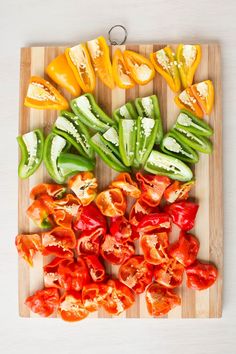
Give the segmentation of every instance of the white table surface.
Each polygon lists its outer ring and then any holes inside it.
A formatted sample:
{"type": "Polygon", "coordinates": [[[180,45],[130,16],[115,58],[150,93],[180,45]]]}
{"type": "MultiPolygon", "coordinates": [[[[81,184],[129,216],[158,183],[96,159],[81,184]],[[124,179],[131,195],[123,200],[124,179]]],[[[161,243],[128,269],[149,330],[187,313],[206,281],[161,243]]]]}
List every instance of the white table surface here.
{"type": "Polygon", "coordinates": [[[232,0],[122,0],[118,1],[92,0],[85,1],[73,0],[6,0],[0,0],[0,35],[1,39],[0,72],[1,93],[0,98],[1,115],[0,162],[0,327],[0,353],[5,354],[53,353],[62,354],[79,353],[83,354],[102,353],[153,353],[230,354],[236,353],[236,230],[235,223],[236,141],[236,2],[232,0]],[[219,41],[222,47],[223,61],[224,125],[224,200],[225,222],[225,257],[223,318],[214,320],[90,320],[70,325],[59,320],[23,319],[18,317],[17,298],[17,258],[14,246],[14,238],[17,231],[17,146],[15,138],[17,134],[18,120],[19,49],[23,46],[50,44],[78,43],[106,33],[111,26],[118,23],[125,25],[129,33],[128,42],[189,41],[219,41]]]}

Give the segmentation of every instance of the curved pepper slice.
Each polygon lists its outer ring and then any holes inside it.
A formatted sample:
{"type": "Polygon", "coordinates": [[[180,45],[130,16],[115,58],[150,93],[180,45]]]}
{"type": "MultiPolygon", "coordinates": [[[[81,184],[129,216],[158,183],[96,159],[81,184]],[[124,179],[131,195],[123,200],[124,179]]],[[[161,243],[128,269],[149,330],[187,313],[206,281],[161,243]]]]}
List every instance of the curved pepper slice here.
{"type": "Polygon", "coordinates": [[[54,288],[44,288],[44,289],[36,291],[33,295],[29,296],[25,301],[26,306],[33,312],[43,317],[47,317],[53,314],[54,312],[57,308],[58,307],[60,298],[59,297],[59,293],[58,289],[54,288]]]}
{"type": "Polygon", "coordinates": [[[69,291],[64,294],[60,300],[60,302],[58,310],[60,316],[64,321],[73,322],[82,320],[87,317],[89,313],[84,306],[82,300],[81,292],[71,291],[69,291]]]}
{"type": "Polygon", "coordinates": [[[194,95],[205,114],[208,115],[211,113],[213,107],[214,99],[214,88],[212,82],[213,81],[207,80],[193,85],[192,84],[191,88],[193,95],[194,95]]]}
{"type": "Polygon", "coordinates": [[[110,226],[109,228],[111,236],[113,236],[115,237],[117,241],[122,243],[128,241],[133,241],[132,236],[132,226],[127,219],[123,216],[120,216],[116,217],[112,217],[110,220],[110,226]]]}
{"type": "Polygon", "coordinates": [[[175,136],[184,144],[185,144],[194,149],[203,153],[210,154],[212,151],[212,144],[210,140],[207,137],[195,135],[195,134],[190,132],[184,127],[180,127],[178,123],[176,123],[174,127],[175,136]]]}
{"type": "Polygon", "coordinates": [[[135,86],[135,84],[134,80],[130,77],[129,72],[129,70],[125,61],[122,53],[120,49],[117,49],[114,54],[113,58],[112,67],[114,79],[117,86],[123,89],[127,89],[131,88],[135,86]]]}
{"type": "Polygon", "coordinates": [[[83,207],[80,214],[79,213],[78,217],[74,223],[73,228],[77,231],[88,231],[93,230],[102,229],[102,233],[105,234],[107,227],[106,219],[103,215],[98,208],[95,203],[92,202],[92,203],[88,205],[83,207]]]}
{"type": "Polygon", "coordinates": [[[18,169],[18,173],[19,177],[23,179],[27,178],[33,174],[39,167],[42,161],[43,157],[44,138],[43,133],[41,129],[36,129],[32,131],[17,137],[17,139],[21,152],[21,160],[18,169]]]}
{"type": "Polygon", "coordinates": [[[75,235],[72,229],[68,229],[61,227],[56,227],[50,231],[43,233],[42,234],[43,255],[48,255],[52,254],[58,257],[67,258],[72,258],[73,256],[73,249],[75,248],[76,244],[76,240],[75,235]]]}
{"type": "Polygon", "coordinates": [[[155,268],[154,273],[154,278],[156,282],[165,287],[171,289],[175,288],[180,286],[183,280],[184,270],[184,266],[175,259],[171,258],[172,259],[169,259],[167,263],[160,264],[160,265],[155,268]]]}
{"type": "Polygon", "coordinates": [[[60,263],[64,261],[64,259],[59,257],[55,257],[51,262],[47,264],[43,267],[44,275],[44,281],[45,287],[50,287],[61,288],[60,280],[60,276],[58,272],[58,267],[60,263]]]}
{"type": "Polygon", "coordinates": [[[154,212],[157,211],[157,208],[152,207],[146,203],[144,202],[142,198],[139,198],[133,205],[131,208],[129,215],[129,221],[133,226],[137,226],[144,216],[146,215],[154,212]]]}
{"type": "Polygon", "coordinates": [[[82,290],[83,286],[88,283],[90,282],[90,278],[89,274],[88,269],[84,260],[82,257],[77,257],[77,259],[76,260],[70,259],[63,259],[63,261],[59,263],[58,267],[58,271],[60,282],[61,288],[65,289],[67,291],[78,291],[82,290]]]}
{"type": "Polygon", "coordinates": [[[119,265],[121,264],[133,255],[134,255],[135,251],[133,242],[118,242],[116,238],[115,237],[108,234],[104,237],[104,238],[101,244],[100,254],[106,261],[112,264],[119,265]]]}
{"type": "Polygon", "coordinates": [[[196,237],[183,231],[181,231],[179,237],[178,241],[177,241],[171,245],[169,249],[168,254],[175,259],[185,267],[189,266],[190,265],[195,261],[200,247],[199,242],[196,237]]]}
{"type": "Polygon", "coordinates": [[[60,86],[64,88],[74,96],[78,96],[82,93],[80,87],[77,82],[72,70],[68,64],[66,58],[65,53],[63,53],[51,61],[45,70],[48,76],[56,83],[60,86]]]}
{"type": "Polygon", "coordinates": [[[80,200],[73,195],[71,194],[66,194],[66,196],[60,199],[55,201],[54,204],[53,217],[56,224],[63,227],[67,228],[71,228],[74,220],[76,219],[80,211],[81,205],[81,204],[80,200]]]}
{"type": "Polygon", "coordinates": [[[57,163],[58,163],[58,167],[62,175],[66,178],[77,173],[81,171],[90,171],[94,170],[95,166],[95,161],[91,160],[86,157],[70,153],[61,153],[58,158],[57,163]]]}
{"type": "Polygon", "coordinates": [[[172,204],[168,205],[166,205],[164,209],[166,213],[168,213],[172,219],[174,223],[178,226],[183,230],[188,231],[193,228],[196,216],[199,206],[198,204],[191,202],[186,201],[182,201],[180,202],[176,202],[172,204]]]}
{"type": "Polygon", "coordinates": [[[119,119],[119,149],[122,160],[125,165],[129,167],[133,164],[135,156],[136,142],[137,132],[136,134],[137,126],[137,121],[132,119],[119,119]]]}
{"type": "Polygon", "coordinates": [[[154,317],[158,317],[166,315],[170,310],[177,306],[181,304],[181,299],[178,294],[175,293],[174,290],[165,288],[157,283],[152,283],[147,287],[146,292],[146,303],[149,314],[154,317]]]}
{"type": "Polygon", "coordinates": [[[138,118],[138,114],[136,110],[135,106],[133,102],[127,102],[127,103],[120,107],[116,109],[113,113],[114,118],[118,121],[120,120],[118,119],[136,119],[138,118]]]}
{"type": "Polygon", "coordinates": [[[102,304],[103,304],[105,299],[107,295],[108,288],[106,284],[102,283],[91,283],[85,285],[82,290],[82,299],[84,306],[89,312],[93,312],[97,311],[102,304]]]}
{"type": "Polygon", "coordinates": [[[119,174],[111,183],[110,187],[112,188],[113,187],[121,189],[124,193],[125,194],[131,197],[135,198],[139,198],[141,194],[141,191],[140,191],[136,182],[132,180],[132,179],[129,173],[124,173],[126,172],[119,174]]]}
{"type": "Polygon", "coordinates": [[[46,194],[47,195],[55,199],[59,199],[62,198],[66,191],[66,187],[63,186],[58,184],[53,184],[41,183],[32,188],[30,192],[30,199],[34,200],[38,199],[44,195],[46,194]]]}
{"type": "Polygon", "coordinates": [[[153,232],[157,232],[170,231],[171,227],[171,221],[169,215],[166,213],[152,213],[144,216],[139,223],[137,229],[138,232],[142,233],[153,232]]]}
{"type": "Polygon", "coordinates": [[[182,184],[178,181],[175,181],[165,190],[164,195],[165,200],[170,203],[175,203],[173,202],[178,201],[188,199],[189,195],[188,194],[190,190],[191,190],[195,183],[196,182],[192,181],[182,184]]]}
{"type": "Polygon", "coordinates": [[[198,118],[187,110],[181,110],[177,118],[177,120],[175,126],[179,128],[184,128],[186,132],[187,131],[196,135],[204,136],[208,137],[212,135],[213,135],[213,129],[203,120],[198,118]]]}
{"type": "Polygon", "coordinates": [[[28,107],[39,109],[54,109],[59,110],[68,109],[69,105],[65,98],[60,94],[52,84],[40,77],[32,76],[29,84],[27,94],[25,98],[24,105],[28,107]]]}
{"type": "Polygon", "coordinates": [[[201,118],[203,117],[203,112],[191,89],[192,88],[186,88],[185,90],[181,92],[178,96],[176,96],[174,100],[177,106],[181,109],[185,109],[189,111],[198,117],[201,118]]]}
{"type": "Polygon", "coordinates": [[[99,258],[95,255],[88,255],[83,257],[89,271],[90,276],[94,282],[100,282],[104,280],[106,274],[104,265],[100,262],[99,258]]]}
{"type": "Polygon", "coordinates": [[[177,48],[177,52],[176,53],[179,71],[183,87],[186,88],[192,85],[194,75],[199,64],[201,59],[201,46],[199,45],[189,45],[179,44],[177,48]]]}
{"type": "Polygon", "coordinates": [[[158,121],[152,118],[142,117],[138,117],[137,124],[137,134],[136,151],[135,155],[136,159],[137,162],[143,165],[146,161],[149,155],[152,150],[155,143],[158,129],[158,121]]]}
{"type": "Polygon", "coordinates": [[[42,252],[42,247],[41,236],[37,234],[20,234],[16,236],[15,243],[19,256],[23,258],[30,266],[33,266],[33,261],[34,255],[38,252],[42,252]]]}
{"type": "MultiPolygon", "coordinates": [[[[88,51],[85,45],[86,44],[80,44],[71,48],[67,48],[65,51],[66,58],[69,65],[72,70],[77,81],[84,92],[93,92],[95,88],[96,83],[95,74],[93,69],[88,51]]],[[[79,94],[75,95],[79,97],[79,94]]]]}
{"type": "Polygon", "coordinates": [[[148,172],[155,174],[167,176],[175,180],[184,181],[188,181],[192,179],[193,175],[193,174],[190,168],[184,163],[178,159],[159,152],[160,151],[153,150],[149,156],[144,167],[144,169],[148,172]]]}
{"type": "Polygon", "coordinates": [[[187,282],[187,286],[192,289],[197,290],[204,290],[208,288],[214,284],[217,278],[218,274],[217,268],[212,264],[207,263],[203,263],[197,260],[195,262],[186,268],[187,282]]]}
{"type": "Polygon", "coordinates": [[[177,63],[175,54],[172,49],[168,46],[167,46],[162,49],[158,50],[157,52],[153,53],[150,54],[150,58],[156,70],[159,74],[163,76],[169,86],[174,92],[178,92],[180,89],[181,85],[178,68],[178,63],[177,63]]]}
{"type": "Polygon", "coordinates": [[[61,114],[57,118],[53,127],[53,132],[64,137],[67,141],[73,145],[78,152],[85,157],[94,158],[94,153],[88,142],[90,138],[89,132],[87,128],[73,113],[65,111],[61,111],[61,114]]]}
{"type": "Polygon", "coordinates": [[[45,194],[36,200],[34,200],[32,204],[28,207],[27,212],[27,216],[39,227],[45,229],[50,228],[52,227],[54,223],[52,215],[54,210],[54,199],[47,195],[45,194]]]}
{"type": "Polygon", "coordinates": [[[112,67],[110,57],[109,48],[104,37],[102,36],[87,42],[87,45],[93,65],[96,73],[100,79],[105,85],[111,89],[115,87],[114,79],[113,78],[112,67]]]}
{"type": "Polygon", "coordinates": [[[140,241],[140,245],[144,255],[145,260],[149,263],[155,265],[163,264],[168,262],[168,259],[167,248],[169,244],[168,235],[166,232],[160,232],[156,233],[142,234],[140,241]]]}
{"type": "Polygon", "coordinates": [[[81,233],[77,241],[77,247],[76,245],[77,253],[80,255],[99,255],[101,239],[104,234],[104,230],[100,227],[97,228],[93,230],[86,230],[81,233]]]}
{"type": "Polygon", "coordinates": [[[140,85],[144,85],[151,81],[154,77],[155,75],[155,71],[153,65],[150,60],[145,57],[144,56],[133,51],[127,50],[125,50],[123,54],[127,66],[130,73],[130,75],[136,83],[140,85]]]}
{"type": "Polygon", "coordinates": [[[110,128],[102,135],[103,142],[105,138],[105,143],[107,146],[118,159],[122,159],[121,158],[119,150],[119,138],[117,128],[115,128],[114,126],[110,128]]]}
{"type": "Polygon", "coordinates": [[[68,183],[68,187],[72,190],[79,199],[84,206],[85,206],[91,203],[95,198],[96,197],[98,184],[96,179],[93,173],[89,172],[83,172],[76,175],[70,179],[68,183]]]}
{"type": "Polygon", "coordinates": [[[152,207],[158,206],[162,198],[164,192],[171,182],[169,178],[164,176],[158,176],[145,174],[141,174],[139,171],[136,175],[137,180],[140,182],[142,191],[141,198],[145,203],[152,207]]]}
{"type": "Polygon", "coordinates": [[[98,194],[97,198],[96,199],[96,204],[97,206],[100,210],[103,215],[111,217],[117,216],[124,215],[126,208],[127,203],[125,198],[122,192],[119,188],[110,188],[112,189],[105,190],[98,194]]]}

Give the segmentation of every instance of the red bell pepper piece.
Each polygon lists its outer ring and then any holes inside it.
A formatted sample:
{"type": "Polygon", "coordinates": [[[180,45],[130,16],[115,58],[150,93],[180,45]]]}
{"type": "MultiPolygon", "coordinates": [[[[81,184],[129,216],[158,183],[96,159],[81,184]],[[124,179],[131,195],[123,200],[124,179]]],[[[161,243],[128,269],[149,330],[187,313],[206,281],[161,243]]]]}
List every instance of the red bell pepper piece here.
{"type": "Polygon", "coordinates": [[[70,260],[66,260],[66,259],[59,263],[58,268],[59,280],[61,287],[67,291],[80,291],[83,287],[86,284],[90,282],[90,278],[89,274],[88,269],[85,262],[81,256],[77,257],[76,262],[74,259],[70,260]]]}
{"type": "Polygon", "coordinates": [[[179,236],[179,240],[174,243],[170,247],[168,254],[179,262],[185,267],[189,266],[190,265],[195,261],[200,247],[199,242],[196,238],[196,237],[183,231],[181,231],[179,236]]]}
{"type": "Polygon", "coordinates": [[[110,220],[110,234],[116,238],[117,240],[118,241],[122,241],[120,242],[132,240],[132,226],[127,219],[123,216],[119,216],[117,217],[112,217],[110,220]]]}
{"type": "Polygon", "coordinates": [[[146,233],[152,231],[152,232],[155,230],[159,232],[166,231],[166,232],[170,231],[171,225],[171,221],[169,215],[166,213],[153,213],[143,217],[141,221],[139,223],[137,229],[138,232],[142,233],[146,233]]]}
{"type": "Polygon", "coordinates": [[[100,262],[99,258],[95,255],[88,255],[83,257],[87,266],[91,277],[94,282],[100,282],[104,280],[106,274],[104,265],[100,262]]]}
{"type": "Polygon", "coordinates": [[[77,241],[77,253],[80,255],[93,255],[91,254],[99,255],[99,254],[101,239],[103,235],[104,229],[100,228],[95,229],[97,230],[86,230],[81,233],[77,241]]]}
{"type": "Polygon", "coordinates": [[[192,202],[188,202],[185,201],[181,202],[177,202],[170,205],[166,205],[164,209],[171,217],[174,223],[178,226],[183,230],[188,231],[193,228],[196,216],[199,206],[198,204],[192,202]]]}
{"type": "Polygon", "coordinates": [[[25,301],[26,306],[33,312],[43,317],[47,317],[53,314],[56,309],[57,309],[59,302],[59,293],[58,289],[54,288],[44,288],[44,289],[36,291],[33,295],[29,296],[25,301]]]}
{"type": "Polygon", "coordinates": [[[197,260],[193,263],[193,264],[186,268],[187,282],[187,286],[192,289],[195,290],[203,290],[208,288],[214,284],[217,278],[218,273],[217,269],[214,265],[207,263],[203,263],[197,260]]]}
{"type": "Polygon", "coordinates": [[[92,203],[88,205],[83,207],[80,214],[77,219],[74,223],[74,229],[77,231],[87,231],[94,230],[98,228],[102,228],[104,235],[105,233],[107,228],[106,219],[102,213],[100,211],[95,204],[96,203],[92,203]]]}

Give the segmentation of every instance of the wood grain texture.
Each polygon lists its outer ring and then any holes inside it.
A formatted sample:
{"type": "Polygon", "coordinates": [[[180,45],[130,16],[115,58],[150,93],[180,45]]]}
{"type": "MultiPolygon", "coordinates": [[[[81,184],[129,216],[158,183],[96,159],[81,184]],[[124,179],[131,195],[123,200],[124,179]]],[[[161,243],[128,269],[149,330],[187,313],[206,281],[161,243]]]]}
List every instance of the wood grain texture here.
{"type": "MultiPolygon", "coordinates": [[[[213,261],[219,269],[219,276],[215,285],[206,291],[195,292],[187,288],[184,282],[182,287],[178,290],[182,298],[182,305],[174,309],[168,314],[167,318],[175,318],[222,317],[222,284],[223,262],[223,203],[222,180],[222,108],[221,85],[221,58],[219,44],[202,44],[202,60],[195,76],[195,82],[209,78],[213,81],[215,88],[215,105],[210,118],[206,117],[214,129],[214,135],[212,139],[214,146],[213,154],[209,156],[201,154],[200,161],[194,168],[196,183],[192,196],[196,198],[200,204],[194,231],[201,243],[199,258],[206,261],[213,261]]],[[[30,76],[34,75],[45,76],[44,69],[53,58],[64,51],[64,47],[34,47],[30,48],[22,48],[21,53],[20,86],[19,135],[40,126],[46,134],[50,131],[52,123],[56,120],[57,111],[41,111],[24,107],[23,102],[25,97],[30,76]]],[[[164,129],[170,128],[175,120],[178,109],[173,101],[174,95],[160,75],[156,74],[154,80],[145,86],[137,86],[127,91],[117,88],[112,91],[106,87],[97,79],[95,95],[102,108],[109,114],[115,109],[130,100],[152,94],[158,94],[164,129]]],[[[19,314],[23,317],[37,317],[24,306],[25,298],[35,291],[43,286],[42,266],[48,262],[51,258],[36,256],[34,268],[29,269],[25,262],[19,259],[19,314]]],[[[18,216],[18,225],[19,231],[24,233],[40,231],[30,222],[26,215],[26,210],[29,205],[29,191],[35,184],[45,181],[50,181],[49,177],[43,163],[37,172],[27,181],[19,180],[18,189],[19,193],[18,216]]],[[[137,300],[133,307],[118,317],[130,318],[149,318],[143,293],[137,300]]],[[[116,173],[107,167],[101,160],[97,158],[96,175],[99,180],[99,189],[105,188],[114,177],[116,173]]],[[[148,56],[152,52],[164,47],[164,44],[156,44],[128,45],[119,47],[123,50],[127,48],[148,56]]],[[[89,317],[108,318],[112,317],[102,309],[89,317]]],[[[118,267],[108,265],[106,269],[116,275],[118,267]]],[[[172,241],[177,237],[177,231],[174,227],[170,236],[172,241]]],[[[64,90],[60,90],[69,100],[71,96],[64,90]]],[[[137,244],[136,251],[141,252],[137,244]]],[[[111,47],[112,52],[118,47],[111,47]]]]}

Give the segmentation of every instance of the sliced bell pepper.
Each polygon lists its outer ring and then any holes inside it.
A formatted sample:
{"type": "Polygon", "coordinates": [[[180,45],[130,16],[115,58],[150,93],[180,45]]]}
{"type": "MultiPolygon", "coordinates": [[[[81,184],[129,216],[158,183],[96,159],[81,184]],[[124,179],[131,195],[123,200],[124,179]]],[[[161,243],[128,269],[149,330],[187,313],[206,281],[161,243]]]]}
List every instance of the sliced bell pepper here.
{"type": "MultiPolygon", "coordinates": [[[[93,69],[88,51],[85,45],[86,44],[80,44],[71,48],[67,48],[65,51],[66,58],[69,65],[72,70],[77,81],[84,92],[93,92],[95,88],[96,82],[95,74],[93,69]]],[[[78,95],[75,96],[79,96],[79,93],[78,95]]]]}
{"type": "Polygon", "coordinates": [[[63,152],[67,151],[70,146],[70,145],[65,139],[60,136],[53,133],[50,133],[47,137],[45,141],[44,152],[44,157],[43,157],[45,165],[49,174],[53,180],[54,180],[58,183],[64,183],[65,179],[58,165],[58,157],[60,156],[61,152],[63,152]]]}
{"type": "Polygon", "coordinates": [[[156,232],[152,233],[142,234],[140,240],[140,246],[143,252],[145,260],[149,263],[155,265],[159,265],[168,262],[169,258],[168,259],[167,249],[169,245],[169,241],[167,232],[156,232]]]}
{"type": "Polygon", "coordinates": [[[92,231],[100,229],[101,230],[101,234],[105,234],[107,227],[106,219],[100,211],[94,202],[93,202],[88,205],[83,207],[80,214],[79,213],[78,217],[74,223],[73,228],[77,231],[92,231]]]}
{"type": "Polygon", "coordinates": [[[23,258],[30,266],[33,266],[33,259],[35,254],[39,252],[42,252],[42,247],[41,236],[38,234],[18,234],[15,239],[15,243],[19,256],[23,258]]]}
{"type": "Polygon", "coordinates": [[[113,116],[118,123],[119,119],[136,119],[138,118],[138,114],[136,110],[135,106],[133,102],[127,102],[127,103],[120,107],[116,109],[113,113],[113,116]]]}
{"type": "Polygon", "coordinates": [[[44,275],[43,273],[44,279],[44,283],[46,288],[48,287],[61,288],[60,281],[60,277],[58,273],[58,268],[60,263],[64,261],[64,259],[59,257],[55,257],[52,261],[44,266],[43,269],[44,275]]]}
{"type": "Polygon", "coordinates": [[[70,153],[61,153],[58,158],[58,167],[63,177],[68,177],[82,171],[90,171],[94,170],[95,166],[95,165],[94,161],[89,159],[85,157],[70,153]]]}
{"type": "Polygon", "coordinates": [[[87,284],[83,287],[82,292],[82,300],[85,308],[90,312],[94,312],[98,310],[100,306],[104,303],[104,299],[105,299],[107,295],[108,289],[107,285],[103,283],[96,283],[92,282],[94,283],[87,284]]]}
{"type": "Polygon", "coordinates": [[[102,257],[108,262],[115,265],[119,265],[121,264],[132,256],[134,255],[135,251],[133,242],[124,242],[118,241],[115,237],[108,234],[103,238],[100,251],[102,257]]]}
{"type": "Polygon", "coordinates": [[[48,76],[56,83],[63,88],[64,88],[74,96],[76,97],[80,95],[81,93],[81,89],[78,83],[77,82],[72,70],[68,64],[65,53],[63,53],[52,60],[45,70],[48,76]]]}
{"type": "Polygon", "coordinates": [[[165,232],[169,232],[171,228],[171,221],[170,216],[166,213],[160,213],[156,212],[158,213],[152,213],[143,217],[139,223],[137,229],[137,231],[143,234],[145,234],[151,232],[160,232],[158,233],[165,232]]]}
{"type": "Polygon", "coordinates": [[[187,282],[187,287],[194,290],[204,290],[208,288],[214,284],[216,280],[218,275],[218,271],[216,267],[212,264],[208,263],[203,263],[197,260],[195,262],[186,268],[187,282]]]}
{"type": "Polygon", "coordinates": [[[42,233],[42,235],[43,255],[54,255],[58,257],[67,258],[73,258],[73,249],[75,248],[76,244],[76,238],[74,233],[72,229],[60,227],[56,227],[50,231],[42,233]]]}
{"type": "Polygon", "coordinates": [[[59,263],[58,268],[59,279],[62,290],[63,289],[67,291],[73,290],[76,291],[81,291],[84,285],[85,285],[90,282],[90,277],[89,272],[87,268],[87,266],[83,258],[79,256],[75,259],[77,260],[71,259],[65,259],[61,262],[59,263]]]}
{"type": "Polygon", "coordinates": [[[153,150],[149,156],[144,167],[145,170],[151,173],[161,175],[167,176],[170,178],[181,181],[188,181],[192,179],[193,175],[193,174],[190,168],[184,163],[180,160],[171,156],[158,152],[160,151],[153,150]]]}
{"type": "Polygon", "coordinates": [[[90,138],[90,135],[86,127],[73,113],[62,111],[60,115],[57,118],[54,124],[53,128],[53,132],[64,137],[67,141],[73,145],[78,152],[85,157],[94,158],[94,151],[90,146],[88,142],[90,138]]]}
{"type": "Polygon", "coordinates": [[[30,194],[30,199],[33,200],[39,199],[41,197],[46,194],[54,199],[59,199],[63,197],[66,192],[66,187],[63,186],[58,184],[54,184],[40,183],[31,189],[30,194]]]}
{"type": "Polygon", "coordinates": [[[115,122],[99,107],[94,98],[92,94],[87,93],[69,102],[73,111],[84,124],[90,128],[97,131],[104,132],[109,129],[109,127],[115,124],[115,122]]]}
{"type": "Polygon", "coordinates": [[[127,204],[126,199],[122,191],[118,188],[110,188],[99,193],[96,199],[96,204],[99,209],[103,215],[111,217],[124,215],[126,208],[127,204]]]}
{"type": "Polygon", "coordinates": [[[122,215],[123,216],[113,217],[110,220],[110,226],[109,228],[111,236],[114,236],[117,241],[121,243],[123,243],[129,241],[133,241],[132,236],[132,226],[126,218],[126,217],[122,215]]]}
{"type": "Polygon", "coordinates": [[[54,199],[51,197],[45,194],[36,200],[34,200],[32,204],[28,207],[27,211],[27,215],[35,224],[37,226],[41,228],[46,229],[51,228],[54,224],[53,218],[52,216],[54,209],[54,199]]]}
{"type": "Polygon", "coordinates": [[[162,49],[158,50],[157,52],[153,53],[150,54],[150,58],[156,70],[166,81],[169,86],[174,92],[178,92],[180,89],[181,85],[179,73],[178,68],[178,63],[177,63],[175,54],[172,49],[168,46],[167,46],[162,49]]]}
{"type": "Polygon", "coordinates": [[[32,131],[17,137],[17,141],[19,145],[21,152],[21,160],[18,169],[18,173],[19,177],[23,179],[27,178],[33,174],[39,167],[41,163],[43,158],[44,138],[43,133],[41,129],[36,129],[32,131]]]}
{"type": "Polygon", "coordinates": [[[196,135],[190,132],[183,126],[180,127],[178,123],[174,126],[175,135],[178,140],[184,144],[187,145],[192,148],[203,153],[210,154],[212,151],[212,144],[210,140],[207,137],[196,135]]]}
{"type": "Polygon", "coordinates": [[[135,84],[134,80],[130,77],[129,72],[129,70],[125,61],[122,53],[120,49],[117,49],[114,54],[113,59],[112,65],[113,75],[115,82],[117,86],[123,89],[127,89],[131,88],[135,86],[135,84]]]}
{"type": "Polygon", "coordinates": [[[181,92],[178,96],[176,96],[174,100],[177,106],[181,109],[185,109],[189,111],[198,117],[201,118],[203,117],[203,112],[195,97],[192,92],[191,88],[186,88],[185,90],[181,92]]]}
{"type": "Polygon", "coordinates": [[[77,216],[80,212],[81,206],[81,202],[78,198],[73,195],[68,193],[64,197],[60,199],[55,201],[54,204],[53,217],[56,224],[65,228],[71,228],[73,224],[73,222],[77,217],[77,216]]]}
{"type": "Polygon", "coordinates": [[[93,230],[85,230],[80,234],[78,239],[77,240],[77,244],[76,249],[78,254],[83,256],[90,255],[95,255],[99,256],[101,240],[104,235],[104,231],[101,227],[93,230]]]}
{"type": "Polygon", "coordinates": [[[137,124],[136,120],[130,119],[119,119],[119,149],[121,157],[123,162],[126,166],[130,166],[133,164],[135,156],[136,143],[137,129],[137,124]]]}
{"type": "Polygon", "coordinates": [[[172,219],[174,224],[175,224],[181,228],[181,230],[188,231],[192,229],[194,225],[196,216],[199,206],[198,204],[192,202],[184,201],[179,201],[181,202],[176,202],[172,204],[168,205],[167,204],[164,208],[165,212],[169,214],[172,219]]]}
{"type": "Polygon", "coordinates": [[[95,151],[106,164],[110,167],[116,171],[121,172],[125,171],[129,172],[131,170],[121,162],[121,156],[120,159],[116,156],[118,155],[114,153],[110,147],[109,142],[102,136],[98,133],[91,138],[89,142],[92,147],[95,151]]]}
{"type": "Polygon", "coordinates": [[[182,184],[178,181],[174,181],[170,186],[168,186],[164,193],[164,197],[166,201],[170,203],[175,203],[173,202],[178,201],[188,199],[189,195],[188,194],[190,190],[191,190],[195,183],[194,181],[187,182],[182,184]]]}
{"type": "Polygon", "coordinates": [[[129,215],[129,220],[130,224],[136,227],[145,215],[148,215],[146,214],[157,212],[157,208],[152,207],[146,203],[145,202],[142,198],[139,198],[133,205],[131,208],[129,215]]]}
{"type": "Polygon", "coordinates": [[[82,172],[71,178],[68,183],[68,187],[74,192],[77,197],[81,201],[82,205],[87,205],[91,203],[95,198],[96,197],[98,184],[96,179],[93,173],[89,172],[82,172]]]}
{"type": "Polygon", "coordinates": [[[89,271],[90,276],[94,283],[95,282],[100,282],[104,280],[105,278],[106,273],[105,268],[104,266],[96,255],[88,255],[83,257],[83,260],[84,258],[86,264],[89,271]]]}
{"type": "Polygon", "coordinates": [[[177,241],[170,246],[168,253],[171,257],[175,259],[185,267],[186,267],[192,264],[196,259],[200,246],[199,242],[196,237],[183,231],[181,231],[179,237],[178,241],[177,241]]]}
{"type": "Polygon", "coordinates": [[[108,146],[116,156],[118,159],[122,159],[121,158],[119,150],[119,138],[117,130],[114,126],[110,128],[101,136],[106,140],[107,147],[108,146]]]}
{"type": "Polygon", "coordinates": [[[123,192],[125,194],[131,197],[135,198],[139,198],[141,193],[136,182],[132,180],[132,179],[129,173],[121,173],[112,181],[110,186],[111,188],[113,187],[121,189],[123,192]]]}
{"type": "Polygon", "coordinates": [[[199,45],[189,45],[179,44],[177,48],[176,56],[177,58],[178,66],[181,79],[183,88],[186,88],[192,85],[193,80],[195,72],[200,62],[201,58],[201,46],[199,45]]]}
{"type": "Polygon", "coordinates": [[[164,137],[162,141],[160,146],[162,151],[167,154],[175,157],[183,161],[191,163],[197,163],[199,159],[199,157],[196,151],[192,149],[189,145],[185,144],[178,136],[174,130],[170,130],[164,137]]]}
{"type": "Polygon", "coordinates": [[[87,42],[87,45],[94,68],[96,73],[102,82],[112,90],[115,86],[114,80],[113,78],[112,67],[110,57],[109,48],[104,37],[101,36],[97,38],[87,42]]]}
{"type": "Polygon", "coordinates": [[[155,143],[159,145],[163,137],[163,129],[160,111],[158,99],[156,95],[153,95],[145,97],[141,98],[137,98],[135,101],[135,105],[138,112],[139,116],[144,117],[151,118],[155,119],[158,123],[156,136],[155,143]]]}
{"type": "Polygon", "coordinates": [[[37,291],[32,295],[26,298],[25,303],[26,306],[33,312],[37,314],[42,317],[47,317],[51,315],[55,312],[58,307],[60,299],[60,295],[58,289],[48,287],[50,288],[45,288],[37,291]]]}
{"type": "Polygon", "coordinates": [[[158,121],[152,118],[142,117],[138,117],[137,122],[137,133],[136,152],[135,154],[136,160],[139,164],[144,165],[149,155],[153,148],[155,142],[158,129],[158,121]]]}
{"type": "Polygon", "coordinates": [[[88,316],[89,314],[88,310],[83,305],[81,292],[73,291],[68,291],[70,292],[65,292],[63,296],[60,298],[60,302],[58,310],[58,312],[62,320],[69,322],[74,322],[82,320],[88,316]]]}
{"type": "Polygon", "coordinates": [[[209,137],[210,135],[211,137],[213,133],[213,129],[203,120],[198,118],[187,110],[181,110],[177,118],[177,120],[175,126],[179,128],[185,128],[185,130],[197,135],[209,137]]]}
{"type": "Polygon", "coordinates": [[[154,78],[155,74],[155,70],[151,61],[142,55],[130,50],[125,50],[123,54],[127,66],[130,73],[130,75],[135,82],[140,85],[144,85],[151,81],[154,78]]]}
{"type": "Polygon", "coordinates": [[[54,109],[59,110],[68,109],[69,105],[65,98],[61,95],[51,83],[40,77],[32,76],[30,80],[27,92],[24,103],[25,106],[38,109],[54,109]]]}
{"type": "Polygon", "coordinates": [[[167,263],[161,264],[155,268],[154,273],[154,277],[155,281],[161,285],[166,288],[172,289],[178,287],[182,284],[184,272],[184,266],[175,259],[171,258],[170,258],[167,263]]]}
{"type": "Polygon", "coordinates": [[[205,114],[208,115],[211,113],[213,107],[214,99],[214,88],[212,82],[213,81],[207,80],[193,85],[192,84],[191,89],[193,94],[197,100],[200,106],[205,114]]]}

